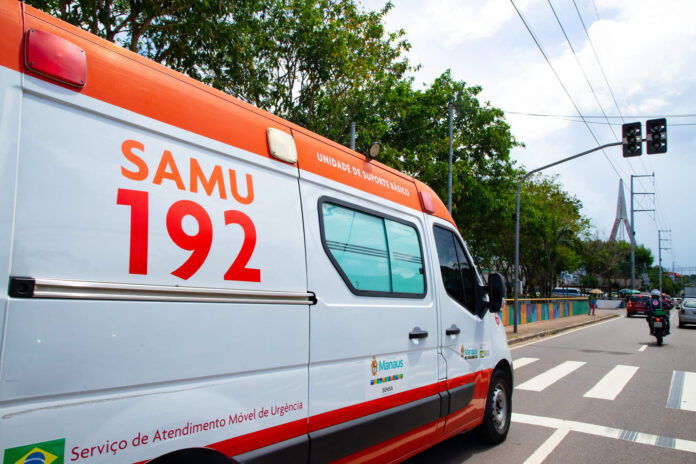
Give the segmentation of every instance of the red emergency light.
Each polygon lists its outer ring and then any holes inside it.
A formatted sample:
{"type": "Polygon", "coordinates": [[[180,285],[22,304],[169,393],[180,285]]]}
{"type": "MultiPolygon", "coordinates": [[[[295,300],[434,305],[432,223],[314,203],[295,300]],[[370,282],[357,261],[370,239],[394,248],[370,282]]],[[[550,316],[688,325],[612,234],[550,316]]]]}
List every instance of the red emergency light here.
{"type": "Polygon", "coordinates": [[[52,34],[34,29],[30,29],[26,32],[25,41],[25,64],[31,70],[41,75],[68,85],[81,88],[85,86],[87,69],[85,52],[78,46],[67,40],[52,34]]]}

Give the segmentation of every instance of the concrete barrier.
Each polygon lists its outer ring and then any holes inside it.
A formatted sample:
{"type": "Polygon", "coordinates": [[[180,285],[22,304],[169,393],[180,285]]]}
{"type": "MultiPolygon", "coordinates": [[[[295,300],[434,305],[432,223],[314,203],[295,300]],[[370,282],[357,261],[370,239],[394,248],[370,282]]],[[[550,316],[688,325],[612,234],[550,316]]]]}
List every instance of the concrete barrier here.
{"type": "Polygon", "coordinates": [[[597,300],[596,303],[598,309],[613,309],[622,308],[624,307],[623,302],[623,300],[597,300]]]}

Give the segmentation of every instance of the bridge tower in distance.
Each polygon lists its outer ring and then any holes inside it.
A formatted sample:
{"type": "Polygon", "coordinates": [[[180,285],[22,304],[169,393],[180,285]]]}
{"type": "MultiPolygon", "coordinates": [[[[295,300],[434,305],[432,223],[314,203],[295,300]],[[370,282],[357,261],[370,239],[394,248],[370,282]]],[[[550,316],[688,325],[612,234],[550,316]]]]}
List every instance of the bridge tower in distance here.
{"type": "Polygon", "coordinates": [[[610,236],[610,240],[616,240],[621,224],[625,225],[626,234],[630,240],[635,245],[633,234],[631,232],[631,226],[627,214],[624,192],[623,186],[623,182],[620,178],[619,186],[616,217],[610,236]]]}

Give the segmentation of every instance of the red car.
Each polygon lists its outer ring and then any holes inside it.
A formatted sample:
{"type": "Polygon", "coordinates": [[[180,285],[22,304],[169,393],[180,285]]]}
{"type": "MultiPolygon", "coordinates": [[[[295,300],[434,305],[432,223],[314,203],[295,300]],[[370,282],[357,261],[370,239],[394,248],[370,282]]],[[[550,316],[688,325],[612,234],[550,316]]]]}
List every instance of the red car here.
{"type": "Polygon", "coordinates": [[[630,296],[626,312],[627,317],[631,317],[636,314],[640,314],[647,315],[650,309],[651,299],[650,295],[644,294],[630,296]]]}

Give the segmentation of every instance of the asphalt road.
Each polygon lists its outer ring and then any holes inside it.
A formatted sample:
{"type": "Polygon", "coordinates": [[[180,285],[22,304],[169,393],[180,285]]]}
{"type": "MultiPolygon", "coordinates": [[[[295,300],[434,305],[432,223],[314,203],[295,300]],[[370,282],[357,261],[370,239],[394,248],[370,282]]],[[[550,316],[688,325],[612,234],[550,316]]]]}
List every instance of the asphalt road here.
{"type": "Polygon", "coordinates": [[[410,459],[409,464],[432,463],[478,463],[503,462],[507,464],[562,463],[590,464],[595,463],[696,463],[696,326],[678,329],[676,312],[672,311],[672,331],[659,348],[649,334],[646,321],[643,317],[613,319],[535,342],[513,347],[512,354],[515,367],[515,387],[513,397],[513,422],[506,442],[493,448],[480,444],[473,433],[456,436],[410,459]]]}

